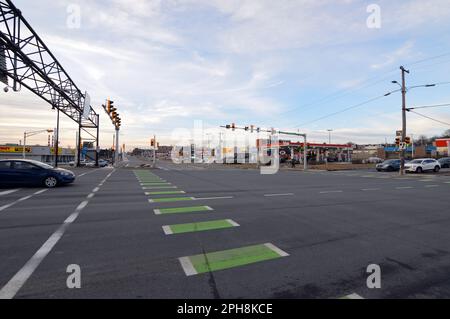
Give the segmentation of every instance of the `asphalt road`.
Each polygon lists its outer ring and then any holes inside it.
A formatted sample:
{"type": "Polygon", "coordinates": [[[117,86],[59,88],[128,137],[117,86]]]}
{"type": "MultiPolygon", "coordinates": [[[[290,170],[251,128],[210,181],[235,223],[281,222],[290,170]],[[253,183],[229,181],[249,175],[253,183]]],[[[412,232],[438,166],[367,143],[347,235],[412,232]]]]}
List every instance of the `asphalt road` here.
{"type": "MultiPolygon", "coordinates": [[[[262,175],[256,170],[204,168],[193,165],[177,166],[170,163],[158,163],[158,169],[134,169],[142,162],[132,157],[122,168],[77,169],[78,178],[74,185],[48,190],[24,188],[0,190],[0,298],[17,298],[338,298],[355,293],[364,298],[450,298],[450,231],[450,176],[427,174],[399,178],[396,174],[361,171],[351,172],[316,172],[282,171],[275,175],[262,175]],[[289,256],[188,276],[178,258],[221,251],[269,243],[289,256]],[[240,226],[204,231],[166,235],[161,226],[230,219],[240,226]],[[146,186],[158,188],[144,190],[135,174],[152,172],[171,185],[146,186]],[[374,263],[381,267],[381,289],[368,289],[366,267],[374,263]],[[208,206],[213,210],[193,213],[155,215],[155,209],[208,206]],[[67,266],[76,264],[81,268],[81,289],[67,288],[67,266]],[[195,200],[160,203],[148,201],[175,197],[189,197],[195,200]],[[172,191],[185,191],[181,194],[146,195],[145,192],[172,191]]],[[[226,262],[233,262],[233,255],[226,262]]]]}

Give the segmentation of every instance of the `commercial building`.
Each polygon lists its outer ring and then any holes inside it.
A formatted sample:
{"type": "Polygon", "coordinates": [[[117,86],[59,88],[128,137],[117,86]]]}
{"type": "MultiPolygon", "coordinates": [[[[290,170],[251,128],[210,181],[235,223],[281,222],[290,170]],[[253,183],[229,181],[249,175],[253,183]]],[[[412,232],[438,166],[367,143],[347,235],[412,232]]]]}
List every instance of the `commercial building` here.
{"type": "Polygon", "coordinates": [[[446,156],[446,157],[450,156],[450,138],[444,138],[440,139],[436,139],[435,141],[436,151],[438,156],[441,157],[446,156]]]}
{"type": "MultiPolygon", "coordinates": [[[[53,147],[43,146],[25,146],[25,153],[26,159],[35,160],[46,163],[53,163],[55,160],[55,150],[53,147]]],[[[23,146],[17,145],[0,145],[0,159],[23,159],[23,146]]],[[[58,148],[58,161],[61,163],[67,163],[75,160],[75,149],[65,148],[58,148]]]]}

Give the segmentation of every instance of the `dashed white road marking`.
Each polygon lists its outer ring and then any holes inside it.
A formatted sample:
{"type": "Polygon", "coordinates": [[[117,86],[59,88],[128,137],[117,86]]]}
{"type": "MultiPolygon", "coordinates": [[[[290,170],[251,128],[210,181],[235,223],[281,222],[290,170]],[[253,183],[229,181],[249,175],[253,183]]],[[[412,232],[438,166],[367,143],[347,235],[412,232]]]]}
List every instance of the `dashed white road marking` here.
{"type": "Polygon", "coordinates": [[[365,189],[361,189],[362,191],[366,192],[373,191],[377,191],[382,189],[379,188],[369,188],[365,189]]]}
{"type": "Polygon", "coordinates": [[[199,198],[193,197],[193,200],[212,200],[227,199],[232,199],[235,197],[233,196],[225,196],[223,197],[215,197],[203,198],[199,198]]]}
{"type": "Polygon", "coordinates": [[[320,192],[320,194],[324,194],[339,193],[343,193],[343,191],[341,190],[337,190],[335,191],[324,191],[320,192]]]}
{"type": "Polygon", "coordinates": [[[363,297],[355,293],[348,295],[345,297],[343,298],[346,299],[364,299],[363,297]]]}
{"type": "Polygon", "coordinates": [[[439,187],[439,185],[426,185],[425,188],[434,188],[439,187]]]}
{"type": "Polygon", "coordinates": [[[8,195],[16,192],[20,190],[21,189],[12,189],[14,190],[9,190],[1,192],[0,191],[0,196],[8,195]]]}
{"type": "MultiPolygon", "coordinates": [[[[24,285],[41,263],[63,236],[68,227],[76,220],[82,210],[89,204],[89,200],[85,200],[79,204],[75,210],[38,250],[31,258],[10,280],[0,291],[0,299],[12,299],[24,285]]],[[[105,183],[109,177],[116,171],[114,170],[102,181],[101,185],[105,183]]]]}
{"type": "Polygon", "coordinates": [[[32,194],[21,198],[13,202],[0,207],[0,212],[17,204],[18,203],[25,201],[37,195],[39,195],[47,191],[48,191],[48,189],[44,189],[39,191],[38,191],[32,194]]]}
{"type": "Polygon", "coordinates": [[[187,277],[188,276],[192,276],[198,274],[198,273],[195,269],[190,260],[189,257],[181,257],[183,258],[179,258],[179,260],[184,271],[187,277]]]}
{"type": "Polygon", "coordinates": [[[94,169],[94,170],[83,173],[77,176],[77,178],[82,177],[95,172],[99,170],[103,169],[105,168],[96,168],[98,169],[94,169]]]}
{"type": "Polygon", "coordinates": [[[172,235],[173,233],[170,227],[171,226],[162,226],[162,228],[165,234],[168,235],[172,235]]]}
{"type": "Polygon", "coordinates": [[[283,194],[265,194],[264,197],[270,197],[285,196],[294,196],[294,194],[292,193],[287,193],[283,194]]]}
{"type": "Polygon", "coordinates": [[[265,246],[273,251],[282,257],[286,257],[290,255],[286,252],[282,250],[274,245],[270,243],[267,243],[263,245],[265,246]]]}
{"type": "Polygon", "coordinates": [[[397,190],[414,189],[414,187],[408,186],[406,187],[396,187],[397,190]]]}

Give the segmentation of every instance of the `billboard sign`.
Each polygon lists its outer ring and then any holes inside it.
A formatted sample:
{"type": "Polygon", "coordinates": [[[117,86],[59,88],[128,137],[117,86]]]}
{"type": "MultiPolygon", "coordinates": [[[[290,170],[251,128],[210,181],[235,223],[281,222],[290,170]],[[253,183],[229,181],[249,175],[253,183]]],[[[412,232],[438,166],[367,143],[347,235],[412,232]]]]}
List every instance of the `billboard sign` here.
{"type": "MultiPolygon", "coordinates": [[[[0,146],[0,153],[22,153],[23,151],[23,147],[21,146],[0,146]]],[[[30,147],[26,147],[25,150],[26,153],[30,153],[32,152],[32,148],[30,147]]]]}
{"type": "Polygon", "coordinates": [[[90,103],[91,105],[91,100],[90,96],[86,91],[85,96],[83,110],[83,117],[87,120],[89,119],[90,111],[91,113],[91,108],[90,103]]]}

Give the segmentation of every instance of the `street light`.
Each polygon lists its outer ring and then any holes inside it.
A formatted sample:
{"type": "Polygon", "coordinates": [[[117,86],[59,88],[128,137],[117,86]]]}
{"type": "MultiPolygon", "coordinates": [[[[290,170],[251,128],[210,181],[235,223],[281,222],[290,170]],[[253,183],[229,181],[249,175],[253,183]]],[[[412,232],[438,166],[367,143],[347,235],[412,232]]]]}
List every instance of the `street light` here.
{"type": "Polygon", "coordinates": [[[52,129],[48,129],[46,130],[40,130],[36,131],[24,132],[24,136],[23,151],[23,159],[27,158],[26,157],[26,151],[25,153],[26,147],[26,141],[27,137],[29,137],[43,133],[53,133],[53,131],[52,129]]]}

